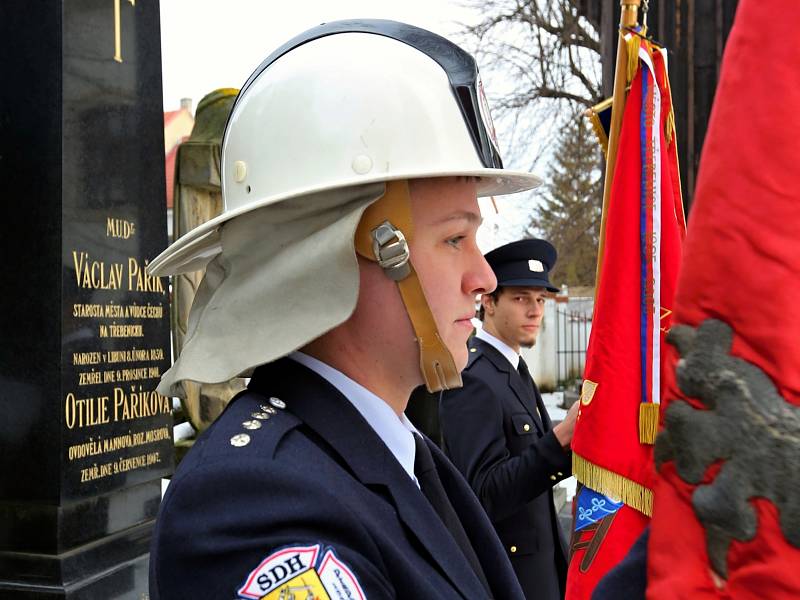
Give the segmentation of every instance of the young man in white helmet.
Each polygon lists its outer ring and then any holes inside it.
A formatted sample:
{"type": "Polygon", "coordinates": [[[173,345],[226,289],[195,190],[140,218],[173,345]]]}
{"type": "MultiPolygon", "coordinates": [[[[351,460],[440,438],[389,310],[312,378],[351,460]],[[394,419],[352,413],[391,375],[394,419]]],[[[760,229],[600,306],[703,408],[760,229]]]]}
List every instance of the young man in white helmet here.
{"type": "Polygon", "coordinates": [[[252,374],[250,386],[200,438],[177,470],[160,509],[151,552],[151,595],[152,599],[313,597],[320,598],[522,598],[516,578],[487,517],[462,477],[430,441],[420,435],[402,414],[412,389],[424,382],[431,392],[460,386],[475,295],[493,290],[495,278],[474,242],[480,219],[476,197],[531,189],[539,183],[533,175],[502,170],[474,60],[457,46],[425,30],[390,21],[364,20],[325,24],[298,36],[269,56],[243,86],[227,124],[222,147],[223,214],[181,238],[151,263],[150,272],[160,275],[207,267],[193,307],[184,351],[162,380],[160,392],[173,395],[182,379],[214,382],[252,374]]]}

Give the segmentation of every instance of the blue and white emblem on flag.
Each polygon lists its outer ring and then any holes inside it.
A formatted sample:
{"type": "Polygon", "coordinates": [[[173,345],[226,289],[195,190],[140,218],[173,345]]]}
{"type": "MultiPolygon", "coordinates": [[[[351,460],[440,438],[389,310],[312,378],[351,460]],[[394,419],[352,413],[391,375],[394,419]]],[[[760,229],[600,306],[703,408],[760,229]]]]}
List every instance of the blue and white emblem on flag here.
{"type": "Polygon", "coordinates": [[[576,499],[575,530],[578,531],[601,520],[603,517],[616,512],[623,506],[623,502],[618,502],[583,485],[580,490],[576,499]]]}

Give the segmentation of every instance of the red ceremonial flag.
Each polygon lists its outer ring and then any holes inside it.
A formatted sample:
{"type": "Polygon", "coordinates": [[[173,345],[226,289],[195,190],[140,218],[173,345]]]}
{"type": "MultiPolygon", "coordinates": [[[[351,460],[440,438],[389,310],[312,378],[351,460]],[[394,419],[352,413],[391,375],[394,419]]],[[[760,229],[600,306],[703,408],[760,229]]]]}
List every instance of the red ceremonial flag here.
{"type": "Polygon", "coordinates": [[[566,593],[568,600],[588,599],[600,578],[622,559],[648,522],[652,509],[652,492],[655,476],[652,460],[652,445],[657,431],[664,335],[671,312],[684,232],[684,226],[671,101],[664,52],[635,33],[628,33],[625,40],[628,56],[630,89],[625,104],[605,224],[593,321],[580,400],[581,405],[572,446],[573,470],[581,485],[575,499],[575,520],[566,593]]]}
{"type": "Polygon", "coordinates": [[[659,470],[648,550],[648,600],[730,598],[739,600],[800,599],[800,319],[797,314],[800,295],[800,44],[800,4],[795,0],[741,0],[725,51],[719,82],[703,150],[677,294],[665,380],[661,432],[655,447],[659,470]]]}

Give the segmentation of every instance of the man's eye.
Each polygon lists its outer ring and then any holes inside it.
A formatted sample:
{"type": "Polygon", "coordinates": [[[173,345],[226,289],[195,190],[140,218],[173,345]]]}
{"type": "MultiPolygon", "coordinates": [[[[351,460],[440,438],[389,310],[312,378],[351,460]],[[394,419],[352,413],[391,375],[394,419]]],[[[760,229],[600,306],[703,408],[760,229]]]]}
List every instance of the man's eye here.
{"type": "Polygon", "coordinates": [[[454,247],[458,247],[459,246],[461,241],[466,237],[462,235],[463,236],[456,236],[447,240],[446,239],[446,243],[454,247]]]}

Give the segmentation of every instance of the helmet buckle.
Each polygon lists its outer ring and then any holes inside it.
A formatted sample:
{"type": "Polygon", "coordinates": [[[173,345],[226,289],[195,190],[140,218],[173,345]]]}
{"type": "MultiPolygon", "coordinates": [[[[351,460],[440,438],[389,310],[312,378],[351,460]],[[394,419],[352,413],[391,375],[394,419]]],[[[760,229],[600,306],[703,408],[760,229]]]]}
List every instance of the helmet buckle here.
{"type": "Polygon", "coordinates": [[[384,221],[371,232],[373,240],[373,252],[377,262],[384,270],[387,276],[395,281],[404,280],[412,271],[409,263],[410,254],[407,241],[403,233],[388,221],[384,221]]]}

